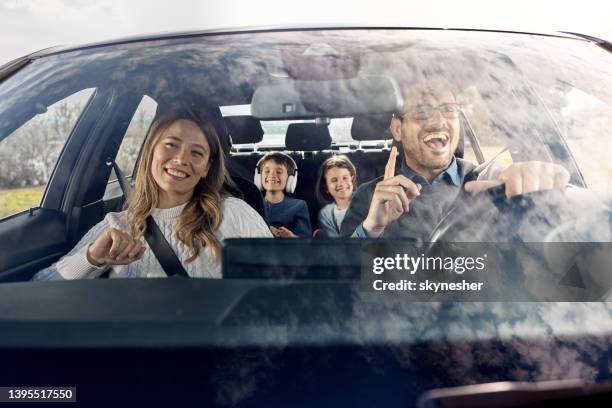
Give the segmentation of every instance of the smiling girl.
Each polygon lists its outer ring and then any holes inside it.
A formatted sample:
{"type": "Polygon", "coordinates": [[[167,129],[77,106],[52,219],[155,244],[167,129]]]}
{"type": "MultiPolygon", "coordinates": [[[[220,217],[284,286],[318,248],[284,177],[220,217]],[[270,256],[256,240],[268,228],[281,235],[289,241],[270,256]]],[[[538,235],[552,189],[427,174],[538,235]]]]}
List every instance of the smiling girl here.
{"type": "Polygon", "coordinates": [[[54,264],[35,275],[34,280],[96,278],[111,268],[109,277],[162,277],[167,276],[152,251],[147,248],[142,239],[147,227],[146,218],[151,215],[190,277],[221,278],[220,263],[221,241],[227,238],[272,237],[269,229],[258,213],[242,200],[229,196],[223,187],[228,180],[220,143],[216,131],[209,118],[191,111],[173,110],[160,116],[152,125],[145,143],[136,178],[134,193],[124,212],[110,213],[89,231],[69,253],[54,264]]]}
{"type": "Polygon", "coordinates": [[[325,205],[321,209],[318,216],[318,222],[319,228],[327,237],[340,237],[340,227],[351,201],[352,196],[357,186],[356,169],[352,162],[345,155],[335,155],[324,161],[319,170],[316,187],[316,192],[317,198],[321,205],[325,205]]]}

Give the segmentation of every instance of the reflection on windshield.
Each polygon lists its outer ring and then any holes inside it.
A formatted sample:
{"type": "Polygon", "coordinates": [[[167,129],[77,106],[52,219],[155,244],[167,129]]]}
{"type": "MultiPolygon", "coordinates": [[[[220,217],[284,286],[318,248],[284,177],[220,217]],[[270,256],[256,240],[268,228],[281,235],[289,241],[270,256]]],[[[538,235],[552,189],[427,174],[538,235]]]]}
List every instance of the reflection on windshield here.
{"type": "MultiPolygon", "coordinates": [[[[18,188],[38,188],[35,202],[40,202],[41,184],[50,178],[57,204],[23,205],[24,213],[2,220],[1,279],[47,279],[120,278],[166,277],[180,269],[135,238],[155,214],[179,267],[191,255],[182,250],[187,229],[196,261],[183,273],[211,279],[139,279],[2,285],[6,323],[26,333],[32,321],[41,335],[27,343],[55,347],[63,341],[62,333],[47,340],[46,324],[67,324],[77,332],[65,337],[77,347],[113,347],[114,338],[100,336],[91,327],[113,326],[123,347],[184,348],[191,362],[193,348],[214,350],[205,379],[218,405],[233,406],[262,394],[271,399],[277,377],[286,377],[293,387],[316,382],[315,393],[337,396],[344,387],[362,403],[375,394],[399,401],[386,387],[400,385],[402,394],[433,387],[507,380],[526,381],[581,378],[592,383],[610,377],[612,276],[612,160],[608,131],[612,126],[612,56],[586,41],[548,36],[442,30],[343,30],[337,29],[195,36],[95,46],[39,57],[0,84],[0,214],[18,188]],[[126,186],[107,179],[113,159],[141,185],[140,230],[127,229],[126,186]],[[318,365],[365,378],[360,391],[347,381],[322,381],[313,368],[318,365]],[[154,124],[177,105],[207,117],[206,124],[179,115],[160,128],[154,124]],[[122,263],[107,244],[113,233],[134,252],[122,263]],[[73,105],[61,104],[67,97],[84,93],[92,98],[73,105]],[[204,224],[207,241],[193,232],[204,224]],[[216,177],[215,189],[206,183],[209,172],[216,177]],[[65,228],[66,238],[47,233],[65,228]],[[61,111],[43,121],[39,115],[61,111]],[[222,256],[207,258],[212,248],[222,256]],[[109,235],[95,234],[102,225],[109,235]]],[[[290,386],[280,392],[293,396],[290,386]]]]}
{"type": "MultiPolygon", "coordinates": [[[[263,129],[263,140],[250,143],[236,143],[229,152],[230,169],[249,181],[264,152],[275,151],[288,155],[298,169],[296,187],[287,197],[303,201],[315,237],[325,236],[317,222],[327,217],[338,236],[358,238],[403,239],[419,242],[609,242],[612,175],[607,154],[610,150],[605,135],[612,117],[612,73],[609,54],[594,45],[573,39],[513,34],[395,30],[324,31],[220,35],[107,46],[72,51],[35,60],[0,85],[0,138],[10,138],[27,120],[73,93],[94,87],[98,95],[112,94],[115,100],[147,97],[160,108],[179,100],[196,109],[220,110],[221,117],[246,116],[263,129]],[[341,152],[355,167],[355,186],[319,172],[324,163],[341,152]],[[391,112],[377,112],[372,100],[393,106],[394,98],[384,98],[371,84],[384,84],[403,103],[391,112]],[[470,195],[464,186],[498,180],[504,180],[506,187],[470,195]],[[404,176],[403,193],[387,189],[384,196],[375,192],[377,183],[404,176]],[[295,124],[297,145],[287,146],[288,124],[295,124]],[[309,144],[314,130],[324,136],[315,149],[309,144]],[[567,181],[574,187],[558,195],[558,184],[567,181]],[[317,200],[317,179],[328,200],[317,200]],[[254,117],[254,113],[280,112],[277,117],[254,117]],[[270,100],[254,101],[256,94],[277,96],[270,100]],[[346,196],[336,202],[335,194],[346,196]],[[584,187],[602,194],[590,194],[584,187]],[[322,140],[329,134],[331,143],[322,140]],[[367,113],[354,111],[369,108],[367,113]]],[[[137,156],[137,145],[129,152],[133,162],[137,156]]],[[[527,262],[519,269],[529,270],[535,267],[527,262]]]]}

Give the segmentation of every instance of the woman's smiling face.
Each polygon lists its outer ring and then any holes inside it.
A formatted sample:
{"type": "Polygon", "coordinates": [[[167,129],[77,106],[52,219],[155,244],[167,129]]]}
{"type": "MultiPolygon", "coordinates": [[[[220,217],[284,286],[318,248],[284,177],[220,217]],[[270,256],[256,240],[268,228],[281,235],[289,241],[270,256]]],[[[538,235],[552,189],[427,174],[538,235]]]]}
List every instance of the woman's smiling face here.
{"type": "Polygon", "coordinates": [[[159,200],[158,207],[163,208],[170,208],[185,203],[192,197],[195,186],[207,175],[210,168],[210,149],[203,132],[197,124],[189,120],[182,119],[174,122],[163,131],[154,147],[151,167],[152,175],[159,189],[159,200]]]}

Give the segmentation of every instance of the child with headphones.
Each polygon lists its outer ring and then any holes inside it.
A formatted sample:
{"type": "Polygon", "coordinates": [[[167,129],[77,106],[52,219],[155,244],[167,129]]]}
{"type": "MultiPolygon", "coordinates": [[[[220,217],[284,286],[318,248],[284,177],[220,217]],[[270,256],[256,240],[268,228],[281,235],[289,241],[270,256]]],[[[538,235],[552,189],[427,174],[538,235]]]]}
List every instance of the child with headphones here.
{"type": "Polygon", "coordinates": [[[285,193],[294,193],[297,183],[297,165],[291,157],[281,152],[272,152],[263,156],[257,164],[254,179],[254,184],[265,192],[265,204],[271,231],[275,237],[292,238],[311,236],[311,226],[307,204],[302,200],[285,196],[285,193]]]}

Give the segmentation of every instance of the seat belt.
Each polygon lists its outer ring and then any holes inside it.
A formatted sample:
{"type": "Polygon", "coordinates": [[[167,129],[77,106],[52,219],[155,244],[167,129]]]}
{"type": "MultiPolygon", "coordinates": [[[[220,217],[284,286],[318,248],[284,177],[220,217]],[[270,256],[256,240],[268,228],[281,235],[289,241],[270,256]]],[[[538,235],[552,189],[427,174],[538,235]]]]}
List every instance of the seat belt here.
{"type": "MultiPolygon", "coordinates": [[[[167,276],[176,276],[189,277],[185,269],[151,215],[146,218],[147,226],[144,237],[167,276]]],[[[133,194],[133,190],[122,171],[113,159],[112,164],[120,186],[128,203],[133,194]]]]}

